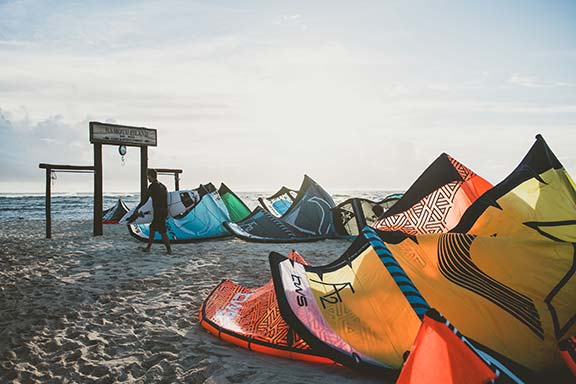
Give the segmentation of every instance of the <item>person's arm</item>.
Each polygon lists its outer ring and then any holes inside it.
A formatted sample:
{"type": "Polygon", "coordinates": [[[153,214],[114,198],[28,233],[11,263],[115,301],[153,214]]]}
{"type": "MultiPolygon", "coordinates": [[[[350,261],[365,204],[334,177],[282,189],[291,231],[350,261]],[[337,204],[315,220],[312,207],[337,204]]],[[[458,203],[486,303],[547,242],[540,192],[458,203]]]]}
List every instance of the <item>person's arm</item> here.
{"type": "Polygon", "coordinates": [[[150,197],[151,195],[151,187],[150,185],[145,193],[144,197],[140,203],[138,204],[133,213],[128,219],[128,224],[132,223],[134,221],[138,218],[138,212],[141,207],[145,204],[150,197]]]}

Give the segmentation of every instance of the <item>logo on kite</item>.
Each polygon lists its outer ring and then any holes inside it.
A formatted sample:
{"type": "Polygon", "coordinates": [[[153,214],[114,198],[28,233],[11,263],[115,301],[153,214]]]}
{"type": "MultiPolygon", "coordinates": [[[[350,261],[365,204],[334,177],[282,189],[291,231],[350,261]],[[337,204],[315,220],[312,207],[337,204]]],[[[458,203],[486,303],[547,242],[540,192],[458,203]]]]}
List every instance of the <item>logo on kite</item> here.
{"type": "Polygon", "coordinates": [[[242,224],[242,228],[247,232],[249,232],[253,230],[258,224],[256,221],[251,221],[242,224]]]}
{"type": "Polygon", "coordinates": [[[340,213],[341,213],[341,219],[343,223],[343,224],[347,224],[348,222],[354,218],[354,213],[343,209],[340,213]]]}
{"type": "Polygon", "coordinates": [[[297,275],[292,274],[291,276],[295,287],[295,292],[297,296],[297,300],[296,298],[297,304],[301,307],[306,306],[308,305],[306,296],[303,292],[302,281],[301,277],[297,275]]]}
{"type": "Polygon", "coordinates": [[[239,292],[234,295],[229,304],[220,311],[217,316],[225,318],[229,320],[234,320],[238,315],[242,307],[242,303],[246,302],[252,294],[250,293],[245,293],[239,292]]]}
{"type": "Polygon", "coordinates": [[[330,304],[333,305],[342,302],[342,298],[339,292],[345,289],[349,288],[353,295],[355,291],[351,283],[349,282],[343,283],[325,283],[320,281],[310,280],[313,282],[324,285],[328,286],[332,286],[334,291],[320,297],[320,301],[322,305],[323,309],[326,309],[326,304],[330,304]]]}

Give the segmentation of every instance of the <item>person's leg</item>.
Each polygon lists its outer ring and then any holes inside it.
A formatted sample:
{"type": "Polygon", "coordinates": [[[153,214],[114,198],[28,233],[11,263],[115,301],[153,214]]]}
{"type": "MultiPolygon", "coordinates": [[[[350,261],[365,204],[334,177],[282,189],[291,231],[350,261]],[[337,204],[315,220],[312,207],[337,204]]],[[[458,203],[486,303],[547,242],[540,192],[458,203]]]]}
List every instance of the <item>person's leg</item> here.
{"type": "Polygon", "coordinates": [[[149,252],[151,248],[152,243],[155,235],[156,230],[155,229],[153,226],[150,226],[150,232],[148,241],[147,246],[142,250],[145,252],[149,252]]]}
{"type": "Polygon", "coordinates": [[[161,234],[163,242],[166,247],[166,250],[167,254],[172,254],[172,252],[170,242],[166,232],[165,232],[161,234]]]}
{"type": "Polygon", "coordinates": [[[170,243],[169,239],[167,235],[167,227],[166,218],[164,219],[159,221],[157,224],[156,230],[160,233],[162,240],[163,243],[166,247],[166,252],[167,254],[171,254],[172,252],[170,243]]]}

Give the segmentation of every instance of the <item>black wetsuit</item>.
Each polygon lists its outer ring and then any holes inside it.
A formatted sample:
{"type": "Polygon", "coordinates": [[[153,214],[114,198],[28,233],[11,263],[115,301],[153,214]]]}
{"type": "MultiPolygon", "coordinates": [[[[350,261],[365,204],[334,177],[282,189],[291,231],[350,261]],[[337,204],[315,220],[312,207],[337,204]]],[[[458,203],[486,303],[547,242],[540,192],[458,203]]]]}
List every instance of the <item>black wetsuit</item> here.
{"type": "Polygon", "coordinates": [[[153,208],[154,213],[153,220],[150,226],[151,235],[154,230],[162,234],[166,232],[166,220],[168,216],[167,193],[167,188],[161,183],[156,180],[150,184],[147,192],[148,196],[152,198],[153,208]]]}

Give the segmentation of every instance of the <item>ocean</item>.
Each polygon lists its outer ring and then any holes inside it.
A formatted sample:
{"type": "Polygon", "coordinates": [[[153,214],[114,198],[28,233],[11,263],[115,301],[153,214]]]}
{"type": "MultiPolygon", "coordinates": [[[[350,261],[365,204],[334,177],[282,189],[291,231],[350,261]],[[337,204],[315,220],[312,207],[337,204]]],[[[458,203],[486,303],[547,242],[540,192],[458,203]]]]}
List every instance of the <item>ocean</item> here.
{"type": "MultiPolygon", "coordinates": [[[[8,193],[0,193],[0,220],[17,220],[21,219],[32,220],[45,220],[45,195],[41,193],[15,194],[8,193]]],[[[93,195],[89,193],[56,193],[52,195],[51,208],[52,220],[91,220],[93,213],[93,195]]],[[[351,197],[361,197],[376,201],[399,191],[340,191],[332,195],[337,204],[351,197]]],[[[129,208],[139,204],[139,193],[132,192],[124,193],[110,193],[104,194],[104,210],[115,205],[118,199],[122,199],[129,208]]],[[[251,210],[259,205],[258,198],[272,195],[275,191],[253,192],[239,192],[235,192],[251,210]]]]}

